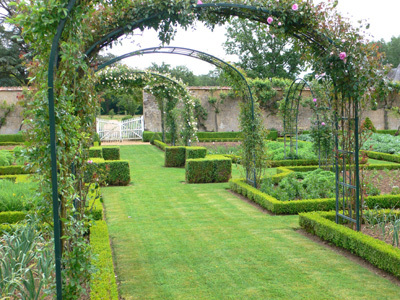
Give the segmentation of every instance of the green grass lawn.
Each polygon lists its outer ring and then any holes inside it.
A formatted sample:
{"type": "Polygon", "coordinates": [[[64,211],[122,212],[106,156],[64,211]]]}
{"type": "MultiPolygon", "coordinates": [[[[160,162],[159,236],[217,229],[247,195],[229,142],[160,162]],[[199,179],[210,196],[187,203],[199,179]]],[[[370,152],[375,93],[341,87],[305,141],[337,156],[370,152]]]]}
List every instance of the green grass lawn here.
{"type": "MultiPolygon", "coordinates": [[[[121,146],[121,158],[130,160],[132,184],[127,187],[108,187],[102,189],[106,211],[106,218],[112,243],[121,296],[125,299],[310,299],[398,299],[400,291],[398,286],[325,247],[313,242],[296,231],[298,224],[298,216],[269,216],[229,192],[227,183],[211,184],[184,184],[184,169],[163,168],[164,153],[155,147],[147,145],[132,146],[121,146]]],[[[235,177],[240,172],[235,170],[235,177]]]]}

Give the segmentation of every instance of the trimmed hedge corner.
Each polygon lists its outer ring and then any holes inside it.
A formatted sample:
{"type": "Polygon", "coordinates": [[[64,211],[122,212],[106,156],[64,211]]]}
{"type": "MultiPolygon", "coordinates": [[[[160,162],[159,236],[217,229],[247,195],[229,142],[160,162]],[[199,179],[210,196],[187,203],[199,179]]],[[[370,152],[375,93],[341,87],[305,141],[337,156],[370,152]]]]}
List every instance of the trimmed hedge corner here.
{"type": "Polygon", "coordinates": [[[96,221],[94,225],[91,229],[90,242],[94,254],[97,255],[97,259],[93,260],[92,263],[97,271],[92,276],[90,283],[90,300],[97,300],[103,299],[114,300],[118,300],[118,291],[114,272],[112,255],[110,246],[108,229],[105,221],[96,221]]]}
{"type": "Polygon", "coordinates": [[[118,147],[113,147],[110,146],[106,147],[102,147],[102,155],[105,160],[120,160],[120,148],[118,147]]]}
{"type": "Polygon", "coordinates": [[[93,147],[89,148],[89,157],[92,158],[103,158],[102,147],[93,147]]]}
{"type": "Polygon", "coordinates": [[[96,159],[92,159],[93,163],[87,165],[87,168],[85,173],[84,180],[87,183],[91,182],[93,177],[94,178],[101,175],[105,176],[104,181],[109,185],[117,186],[126,185],[130,184],[130,175],[129,162],[124,160],[118,160],[114,161],[110,160],[106,161],[103,159],[98,158],[96,159]]]}
{"type": "Polygon", "coordinates": [[[335,212],[314,212],[312,213],[303,213],[299,215],[299,220],[300,226],[309,232],[317,236],[338,246],[349,250],[353,253],[365,259],[377,267],[390,273],[400,279],[400,250],[379,240],[336,223],[330,219],[334,216],[335,212]]]}
{"type": "Polygon", "coordinates": [[[207,148],[203,147],[199,147],[190,146],[186,147],[186,154],[185,158],[187,159],[191,159],[202,158],[206,157],[207,152],[207,148]]]}
{"type": "Polygon", "coordinates": [[[25,219],[26,215],[26,212],[14,211],[9,211],[5,212],[0,212],[0,224],[14,224],[25,219]]]}
{"type": "Polygon", "coordinates": [[[191,183],[209,183],[226,182],[230,180],[232,169],[232,163],[231,159],[220,156],[208,156],[204,158],[192,159],[188,159],[186,162],[185,176],[186,182],[191,183]]]}
{"type": "Polygon", "coordinates": [[[163,143],[164,142],[158,140],[154,140],[154,145],[158,148],[163,151],[165,151],[165,149],[167,146],[167,144],[163,143]]]}
{"type": "Polygon", "coordinates": [[[165,147],[165,167],[181,167],[185,166],[185,164],[186,150],[184,146],[169,146],[165,147]]]}

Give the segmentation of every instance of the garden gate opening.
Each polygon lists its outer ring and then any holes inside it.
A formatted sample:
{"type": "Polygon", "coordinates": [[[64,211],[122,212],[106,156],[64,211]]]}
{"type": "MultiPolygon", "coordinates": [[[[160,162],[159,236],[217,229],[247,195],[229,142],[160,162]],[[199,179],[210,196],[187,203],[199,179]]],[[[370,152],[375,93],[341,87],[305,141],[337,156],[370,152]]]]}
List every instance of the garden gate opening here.
{"type": "Polygon", "coordinates": [[[144,126],[144,119],[142,115],[141,117],[124,120],[120,121],[116,120],[107,120],[96,118],[96,131],[99,136],[101,141],[109,142],[113,141],[134,140],[141,140],[143,136],[144,126]]]}

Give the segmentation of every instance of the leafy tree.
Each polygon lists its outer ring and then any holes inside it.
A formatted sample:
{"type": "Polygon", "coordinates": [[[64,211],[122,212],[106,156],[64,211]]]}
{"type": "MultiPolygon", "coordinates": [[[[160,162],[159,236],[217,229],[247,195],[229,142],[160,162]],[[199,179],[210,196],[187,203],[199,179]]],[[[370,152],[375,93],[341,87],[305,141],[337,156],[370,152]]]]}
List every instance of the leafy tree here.
{"type": "Polygon", "coordinates": [[[21,29],[17,26],[12,25],[7,23],[7,18],[12,17],[15,15],[14,7],[9,5],[11,1],[7,0],[0,0],[0,86],[23,86],[28,84],[28,74],[25,67],[25,60],[32,56],[29,53],[29,49],[26,43],[21,39],[21,29]]]}
{"type": "Polygon", "coordinates": [[[160,73],[167,73],[171,75],[173,77],[177,79],[181,79],[186,85],[190,86],[194,86],[195,84],[195,76],[192,71],[187,68],[186,66],[177,66],[173,68],[170,67],[172,66],[163,62],[160,66],[155,63],[151,63],[153,64],[147,69],[153,71],[160,73]]]}
{"type": "Polygon", "coordinates": [[[262,24],[247,20],[233,19],[227,28],[227,39],[224,45],[225,50],[227,54],[238,55],[240,60],[237,65],[244,69],[250,78],[266,78],[277,77],[294,79],[303,69],[304,63],[300,60],[301,52],[294,48],[292,39],[288,38],[284,39],[276,37],[269,33],[268,25],[262,24]]]}
{"type": "Polygon", "coordinates": [[[389,42],[385,42],[382,38],[379,42],[377,42],[378,46],[380,46],[380,51],[386,53],[386,58],[383,63],[390,64],[394,67],[397,67],[400,63],[400,36],[396,37],[393,36],[389,42]]]}

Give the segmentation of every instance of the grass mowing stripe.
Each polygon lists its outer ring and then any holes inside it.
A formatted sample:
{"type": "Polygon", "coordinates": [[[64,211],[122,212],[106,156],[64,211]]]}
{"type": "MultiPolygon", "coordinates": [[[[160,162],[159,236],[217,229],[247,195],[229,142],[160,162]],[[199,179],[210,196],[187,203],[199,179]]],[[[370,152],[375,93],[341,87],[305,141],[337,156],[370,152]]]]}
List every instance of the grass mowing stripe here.
{"type": "Polygon", "coordinates": [[[125,299],[344,299],[397,299],[400,288],[329,249],[314,243],[293,230],[298,227],[298,216],[271,216],[264,214],[227,191],[228,184],[202,184],[194,185],[184,184],[184,169],[163,168],[163,153],[153,146],[121,146],[121,157],[130,161],[133,184],[127,187],[112,187],[103,189],[109,233],[112,239],[120,285],[121,295],[125,299]]]}

